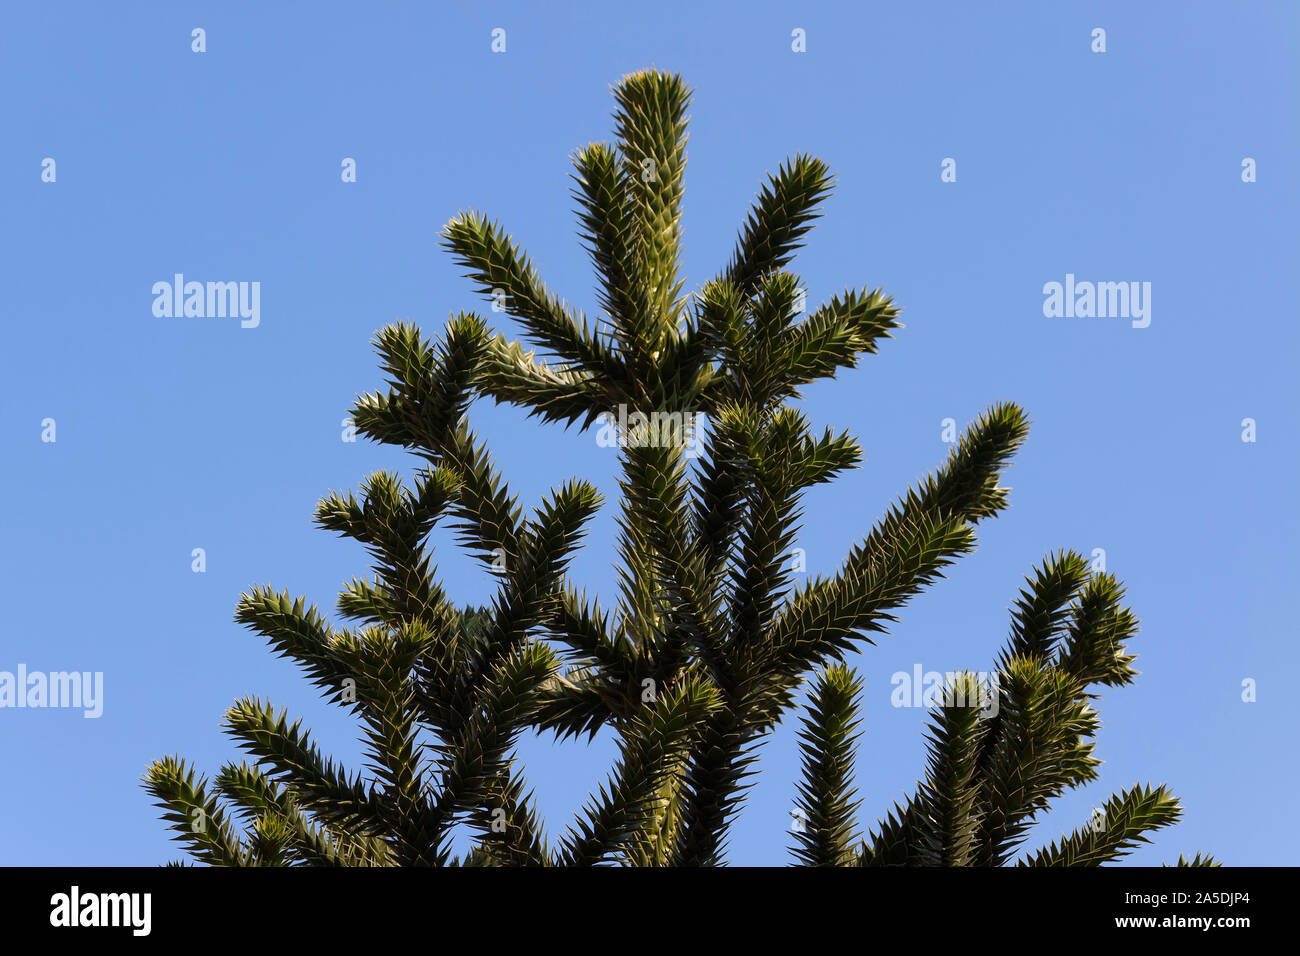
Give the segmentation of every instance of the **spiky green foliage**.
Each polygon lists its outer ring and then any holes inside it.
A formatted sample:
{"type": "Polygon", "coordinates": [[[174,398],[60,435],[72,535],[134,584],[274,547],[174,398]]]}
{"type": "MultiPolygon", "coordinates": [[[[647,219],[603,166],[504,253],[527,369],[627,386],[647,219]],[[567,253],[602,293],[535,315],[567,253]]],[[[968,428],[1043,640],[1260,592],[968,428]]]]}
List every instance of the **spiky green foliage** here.
{"type": "Polygon", "coordinates": [[[803,771],[793,829],[797,845],[793,851],[800,863],[810,866],[845,866],[852,864],[856,837],[854,818],[858,804],[852,780],[857,727],[856,700],[862,690],[862,683],[852,668],[835,663],[819,674],[812,690],[801,736],[803,771]]]}
{"type": "MultiPolygon", "coordinates": [[[[1002,865],[1014,861],[1032,824],[1053,798],[1096,780],[1099,760],[1092,755],[1099,720],[1093,707],[1095,685],[1124,686],[1137,676],[1125,643],[1137,633],[1136,617],[1122,604],[1123,590],[1111,574],[1090,572],[1086,560],[1072,551],[1050,556],[1027,582],[1013,608],[1011,633],[992,678],[984,682],[967,673],[951,674],[936,704],[930,727],[930,762],[925,780],[864,841],[857,856],[860,865],[1002,865]]],[[[1166,788],[1136,787],[1110,798],[1081,829],[1018,861],[1022,865],[1089,866],[1116,860],[1148,840],[1148,832],[1177,823],[1182,809],[1166,788]]]]}
{"type": "MultiPolygon", "coordinates": [[[[963,701],[986,690],[964,674],[948,690],[931,727],[927,776],[913,796],[859,845],[852,768],[860,682],[843,658],[887,633],[903,607],[975,546],[977,525],[1008,507],[1001,475],[1029,431],[1024,410],[1001,402],[978,414],[943,463],[898,499],[832,574],[794,583],[805,492],[860,464],[863,452],[848,432],[816,428],[797,406],[804,386],[854,368],[900,329],[898,308],[878,288],[852,287],[807,310],[803,283],[788,269],[833,185],[828,167],[810,155],[787,159],[760,189],[728,263],[690,295],[681,272],[681,219],[690,91],[680,77],[652,70],[627,76],[614,88],[616,143],[591,143],[574,153],[573,190],[583,241],[597,275],[599,314],[590,318],[547,286],[536,264],[503,227],[479,211],[460,212],[443,230],[441,241],[475,288],[513,319],[520,343],[471,312],[453,316],[436,343],[405,322],[377,333],[386,388],[359,397],[352,420],[367,438],[409,450],[423,462],[409,483],[385,471],[319,502],[317,524],[367,547],[375,575],[347,583],[337,603],[343,627],[291,595],[260,586],[243,595],[236,617],[360,722],[368,767],[351,773],[327,758],[300,723],[254,697],[236,703],[225,727],[253,761],[224,767],[213,790],[177,757],[155,763],[145,779],[183,844],[200,861],[220,865],[712,865],[724,862],[730,824],[743,801],[763,738],[793,709],[805,681],[817,674],[804,724],[796,858],[807,864],[995,865],[1011,860],[1035,815],[1056,794],[1094,779],[1092,685],[1124,685],[1134,675],[1122,646],[1137,628],[1112,577],[1090,574],[1077,555],[1054,557],[1021,596],[999,673],[997,716],[979,717],[963,701]],[[516,406],[544,422],[604,432],[618,446],[617,593],[604,607],[567,578],[568,562],[601,498],[587,482],[569,481],[526,514],[467,419],[477,396],[516,406]],[[619,750],[618,766],[552,848],[512,753],[521,734],[532,729],[570,738],[612,733],[619,750]],[[494,575],[498,589],[486,608],[457,610],[439,584],[427,537],[439,521],[494,575]],[[469,833],[470,851],[454,855],[454,834],[469,833]]],[[[1033,861],[1077,864],[1113,859],[1177,813],[1162,789],[1128,792],[1109,805],[1106,827],[1069,836],[1033,861]]]]}

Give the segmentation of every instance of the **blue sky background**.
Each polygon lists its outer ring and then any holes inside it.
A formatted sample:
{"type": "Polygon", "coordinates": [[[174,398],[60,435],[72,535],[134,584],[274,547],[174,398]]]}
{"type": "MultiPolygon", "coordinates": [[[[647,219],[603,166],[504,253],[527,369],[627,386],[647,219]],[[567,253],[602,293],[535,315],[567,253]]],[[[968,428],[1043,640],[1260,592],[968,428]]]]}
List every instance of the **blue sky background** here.
{"type": "MultiPolygon", "coordinates": [[[[923,711],[889,706],[895,671],[991,668],[1022,578],[1052,548],[1103,549],[1141,619],[1137,684],[1102,697],[1101,782],[1061,800],[1033,835],[1041,843],[1075,827],[1111,792],[1141,781],[1168,782],[1184,802],[1185,820],[1129,859],[1146,865],[1209,849],[1228,864],[1293,864],[1297,778],[1288,682],[1295,671],[1297,265],[1298,261],[1296,3],[847,4],[473,4],[7,3],[0,10],[0,216],[3,220],[4,344],[0,347],[1,669],[103,671],[104,715],[96,721],[69,710],[0,710],[0,863],[156,865],[178,855],[138,779],[152,758],[179,751],[211,773],[236,752],[217,724],[234,698],[255,692],[305,718],[327,750],[357,767],[356,726],[231,617],[241,590],[262,581],[306,595],[331,615],[341,582],[367,569],[363,549],[311,526],[316,499],[383,467],[412,467],[398,451],[339,439],[353,397],[382,383],[369,340],[384,323],[410,317],[433,335],[453,310],[486,308],[435,241],[440,226],[465,207],[496,217],[533,255],[552,289],[594,314],[593,278],[571,214],[569,153],[583,142],[612,138],[610,83],[650,64],[681,72],[695,88],[684,213],[684,270],[694,287],[724,264],[759,183],[789,154],[809,150],[832,165],[840,183],[797,263],[814,304],[849,286],[882,286],[903,308],[906,328],[856,371],[807,391],[810,417],[860,436],[865,466],[809,495],[802,539],[811,573],[830,573],[893,498],[943,459],[942,419],[964,424],[997,399],[1022,402],[1036,424],[1009,476],[1012,509],[980,527],[980,548],[908,608],[892,634],[854,659],[866,678],[858,781],[867,825],[912,788],[924,764],[923,711]],[[236,319],[156,319],[151,286],[179,271],[196,280],[261,281],[261,327],[243,330],[236,319]],[[1069,273],[1081,279],[1152,282],[1152,323],[1044,317],[1042,286],[1069,273]],[[357,159],[358,183],[340,182],[342,158],[357,159]],[[1090,52],[1092,28],[1107,29],[1107,53],[1090,52]],[[207,30],[207,53],[191,53],[191,28],[207,30]],[[507,53],[490,52],[492,28],[507,30],[507,53]],[[944,157],[957,159],[957,183],[939,181],[944,157]],[[194,547],[207,549],[207,573],[190,572],[194,547]],[[1241,182],[1242,158],[1257,160],[1258,182],[1241,182]],[[807,30],[807,53],[791,52],[792,29],[807,30]],[[57,443],[41,442],[43,418],[57,420],[57,443]],[[43,158],[57,160],[57,182],[41,182],[43,158]],[[1241,440],[1245,417],[1257,420],[1258,442],[1241,440]],[[1258,681],[1258,701],[1241,701],[1245,678],[1258,681]]],[[[519,412],[478,403],[472,416],[524,503],[574,474],[614,491],[614,454],[589,435],[528,423],[519,412]]],[[[760,779],[731,835],[733,863],[784,864],[798,763],[793,718],[764,745],[760,779]]],[[[521,752],[551,832],[558,833],[609,766],[615,748],[604,736],[592,746],[527,739],[521,752]]],[[[573,578],[611,599],[614,507],[607,503],[573,566],[573,578]]],[[[447,589],[465,603],[487,599],[489,578],[436,532],[447,589]]]]}

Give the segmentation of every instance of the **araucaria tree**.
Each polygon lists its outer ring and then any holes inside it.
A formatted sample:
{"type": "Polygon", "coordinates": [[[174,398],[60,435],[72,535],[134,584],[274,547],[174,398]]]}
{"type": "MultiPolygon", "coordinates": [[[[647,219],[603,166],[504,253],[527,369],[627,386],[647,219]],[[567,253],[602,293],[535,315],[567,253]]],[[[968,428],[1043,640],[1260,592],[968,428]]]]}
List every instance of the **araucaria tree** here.
{"type": "Polygon", "coordinates": [[[423,463],[409,480],[381,471],[364,482],[361,495],[332,493],[318,504],[316,523],[367,545],[376,577],[350,581],[337,602],[348,627],[331,623],[303,601],[261,586],[242,596],[236,616],[361,722],[372,773],[350,774],[325,756],[302,726],[257,697],[235,703],[224,726],[253,761],[227,764],[211,784],[175,756],[151,765],[145,780],[186,850],[212,865],[720,864],[762,740],[808,690],[793,855],[805,865],[1089,865],[1113,860],[1180,815],[1178,803],[1163,787],[1122,791],[1074,833],[1035,853],[1020,853],[1027,829],[1053,796],[1096,779],[1094,690],[1133,680],[1128,644],[1137,628],[1116,581],[1071,552],[1048,557],[1015,603],[1010,638],[991,681],[958,673],[934,702],[926,779],[876,827],[860,835],[852,770],[860,683],[844,657],[886,631],[902,606],[975,545],[976,527],[1008,505],[998,477],[1027,435],[1027,417],[1016,404],[997,404],[976,418],[941,466],[889,508],[833,575],[794,585],[791,561],[805,491],[857,465],[862,453],[849,433],[816,432],[797,406],[802,386],[853,367],[899,327],[899,309],[880,290],[850,289],[803,315],[801,281],[786,269],[832,185],[826,165],[805,154],[788,160],[760,191],[728,264],[698,291],[686,294],[678,265],[689,90],[679,77],[650,70],[625,77],[614,89],[616,145],[594,143],[575,152],[575,192],[584,240],[599,277],[600,316],[591,321],[556,297],[502,227],[473,212],[455,217],[442,237],[476,288],[517,319],[533,351],[494,332],[477,314],[456,314],[435,343],[407,323],[385,327],[376,340],[389,387],[358,399],[352,419],[369,439],[410,449],[423,463]],[[566,567],[602,497],[589,482],[573,479],[525,515],[466,416],[476,395],[517,405],[550,426],[618,429],[617,603],[607,611],[566,577],[566,567]],[[566,736],[615,733],[621,755],[609,778],[556,841],[548,841],[512,752],[519,735],[530,728],[566,736]],[[426,537],[444,519],[499,582],[490,608],[461,613],[438,584],[426,537]],[[468,851],[453,854],[453,831],[471,835],[468,851]]]}

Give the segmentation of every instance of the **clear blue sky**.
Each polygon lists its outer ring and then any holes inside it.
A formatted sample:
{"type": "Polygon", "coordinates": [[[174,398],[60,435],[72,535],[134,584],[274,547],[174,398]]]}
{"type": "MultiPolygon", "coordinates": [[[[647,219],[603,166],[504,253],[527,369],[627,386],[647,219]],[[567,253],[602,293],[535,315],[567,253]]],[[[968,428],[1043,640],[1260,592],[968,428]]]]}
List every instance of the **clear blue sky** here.
{"type": "MultiPolygon", "coordinates": [[[[1202,848],[1233,864],[1294,863],[1297,774],[1288,682],[1295,673],[1297,322],[1297,5],[1293,3],[744,4],[504,4],[9,3],[0,8],[0,215],[3,219],[4,344],[0,351],[0,586],[5,606],[0,671],[102,671],[103,717],[67,710],[0,710],[0,863],[153,865],[178,856],[138,780],[152,758],[179,750],[210,773],[236,752],[217,724],[234,698],[255,692],[304,717],[329,751],[357,766],[356,727],[231,618],[239,592],[260,581],[306,595],[331,615],[340,583],[367,568],[362,548],[311,527],[313,504],[329,489],[353,488],[372,470],[413,464],[394,450],[339,440],[354,395],[382,383],[369,342],[382,324],[409,317],[434,334],[452,310],[486,308],[436,243],[438,228],[464,207],[497,217],[533,255],[553,289],[594,314],[593,279],[571,216],[569,152],[587,140],[611,138],[609,84],[650,64],[681,72],[695,88],[684,213],[685,271],[694,285],[722,266],[761,179],[791,153],[810,150],[832,165],[840,184],[797,264],[814,303],[849,286],[880,285],[902,305],[907,327],[856,371],[808,391],[813,421],[853,430],[868,457],[862,469],[810,494],[802,539],[811,572],[831,572],[892,499],[943,459],[942,419],[964,424],[997,399],[1022,402],[1036,424],[1009,475],[1012,509],[980,528],[980,549],[908,608],[891,636],[854,658],[866,678],[859,774],[866,824],[911,790],[923,765],[922,710],[890,707],[892,673],[992,666],[1021,579],[1049,549],[1103,550],[1142,621],[1138,683],[1102,697],[1101,782],[1062,800],[1033,835],[1041,843],[1075,826],[1114,789],[1166,781],[1185,802],[1185,822],[1130,859],[1153,864],[1202,848]],[[151,287],[179,272],[194,280],[261,282],[261,321],[155,318],[151,287]],[[1151,282],[1151,322],[1043,316],[1043,285],[1065,279],[1151,282]],[[358,182],[340,182],[342,158],[356,158],[358,182]],[[191,573],[191,549],[206,549],[207,573],[191,573]],[[191,52],[192,28],[206,29],[207,53],[191,52]],[[1105,54],[1090,51],[1093,28],[1107,30],[1105,54]],[[807,53],[791,52],[792,29],[806,30],[807,53]],[[494,27],[506,29],[506,53],[490,51],[494,27]],[[1243,158],[1257,161],[1257,182],[1241,182],[1243,158]],[[940,182],[946,157],[957,160],[957,182],[940,182]],[[1242,442],[1242,419],[1256,419],[1257,442],[1242,442]],[[1257,702],[1242,702],[1242,680],[1257,681],[1257,702]],[[56,182],[41,182],[44,158],[56,160],[56,182]],[[45,418],[56,420],[56,443],[40,440],[45,418]]],[[[587,475],[612,494],[615,459],[593,436],[528,424],[520,413],[478,404],[472,414],[517,493],[529,504],[570,475],[587,475]]],[[[731,836],[733,863],[784,864],[798,761],[792,720],[764,745],[761,778],[731,836]]],[[[522,753],[549,827],[557,834],[609,766],[613,745],[526,741],[522,753]]],[[[572,571],[577,580],[610,597],[613,507],[606,505],[572,571]]],[[[469,603],[488,597],[488,578],[437,534],[440,567],[452,596],[469,603]]]]}

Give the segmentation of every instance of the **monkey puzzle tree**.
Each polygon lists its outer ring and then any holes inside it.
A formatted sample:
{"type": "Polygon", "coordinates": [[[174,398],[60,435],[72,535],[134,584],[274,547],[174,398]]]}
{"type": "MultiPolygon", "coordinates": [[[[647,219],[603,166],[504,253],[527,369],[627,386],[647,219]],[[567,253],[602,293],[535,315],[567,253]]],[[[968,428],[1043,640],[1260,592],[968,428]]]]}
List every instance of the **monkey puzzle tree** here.
{"type": "MultiPolygon", "coordinates": [[[[808,864],[1001,864],[1012,858],[1036,812],[1064,789],[1096,778],[1090,686],[1127,683],[1134,674],[1122,643],[1137,627],[1112,577],[1090,574],[1077,554],[1051,558],[1022,595],[994,687],[960,674],[947,689],[932,725],[930,770],[917,792],[862,841],[855,834],[851,765],[858,683],[842,658],[886,629],[899,609],[975,543],[975,527],[1008,504],[998,477],[1027,434],[1027,417],[1015,404],[994,405],[970,425],[945,462],[886,512],[834,574],[793,587],[790,553],[798,534],[804,491],[858,464],[862,453],[848,433],[816,432],[796,405],[802,386],[855,366],[898,326],[898,308],[878,290],[850,289],[803,316],[800,280],[786,270],[832,184],[827,166],[809,155],[788,160],[761,190],[726,268],[690,296],[680,275],[680,215],[690,92],[679,77],[650,70],[625,77],[615,88],[617,146],[590,144],[575,153],[575,189],[584,239],[600,281],[600,316],[592,322],[557,298],[501,227],[473,212],[447,224],[443,241],[470,279],[518,322],[533,351],[492,331],[473,313],[453,316],[436,344],[405,323],[386,327],[376,339],[389,387],[360,397],[352,416],[361,433],[424,459],[410,484],[382,471],[365,481],[362,496],[331,494],[317,506],[317,524],[366,544],[377,577],[348,583],[337,607],[356,627],[335,627],[301,600],[260,587],[243,596],[236,616],[362,722],[373,776],[350,775],[324,756],[302,727],[257,698],[236,703],[225,726],[256,762],[226,765],[212,788],[178,757],[155,762],[145,781],[190,852],[215,864],[718,865],[761,740],[793,706],[807,678],[817,675],[806,720],[798,859],[808,864]],[[481,394],[567,427],[705,416],[707,434],[639,427],[619,433],[618,602],[608,611],[568,580],[565,567],[601,497],[580,479],[558,488],[526,517],[466,417],[470,401],[481,394]],[[548,844],[511,750],[527,728],[580,737],[611,728],[621,749],[618,766],[554,847],[548,844]],[[459,613],[437,583],[426,536],[443,518],[499,582],[490,608],[459,613]],[[473,834],[470,852],[453,857],[450,835],[461,824],[473,834]]],[[[1094,863],[1114,858],[1179,813],[1166,791],[1138,788],[1112,799],[1101,826],[1093,825],[1032,857],[1038,863],[1094,863]]]]}
{"type": "MultiPolygon", "coordinates": [[[[1125,643],[1137,632],[1137,618],[1121,604],[1123,589],[1110,574],[1090,572],[1086,560],[1075,552],[1050,556],[1029,580],[1014,606],[1010,639],[990,680],[968,673],[953,673],[934,697],[935,712],[930,724],[928,772],[916,791],[859,844],[855,835],[852,765],[858,679],[843,663],[826,667],[815,681],[803,731],[804,779],[799,788],[795,856],[806,865],[867,865],[995,866],[1013,861],[1036,814],[1064,790],[1097,780],[1093,738],[1099,725],[1090,703],[1093,685],[1122,686],[1137,676],[1125,643]]],[[[1020,866],[1095,865],[1117,859],[1147,840],[1147,832],[1178,822],[1182,811],[1165,787],[1136,786],[1110,798],[1083,826],[1060,841],[1018,860],[1020,866]]],[[[1213,859],[1197,855],[1194,865],[1215,865],[1213,859]]]]}

